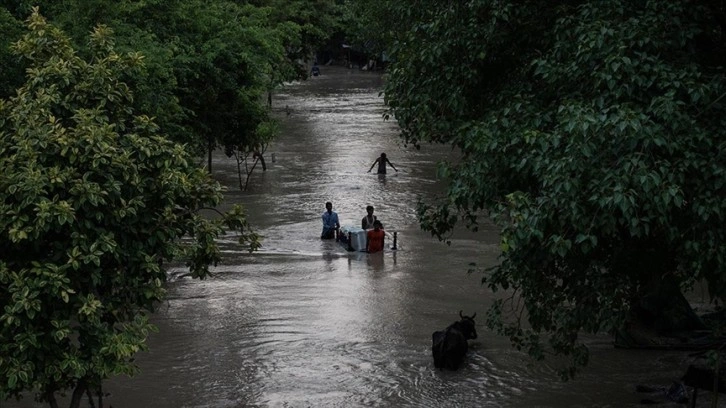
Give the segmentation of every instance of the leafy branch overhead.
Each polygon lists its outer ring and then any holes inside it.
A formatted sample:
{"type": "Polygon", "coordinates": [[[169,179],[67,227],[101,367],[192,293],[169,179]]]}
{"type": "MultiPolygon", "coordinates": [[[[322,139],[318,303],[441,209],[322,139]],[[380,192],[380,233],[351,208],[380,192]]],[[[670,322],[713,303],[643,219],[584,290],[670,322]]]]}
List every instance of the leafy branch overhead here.
{"type": "MultiPolygon", "coordinates": [[[[444,240],[458,221],[476,231],[483,215],[501,225],[502,263],[486,272],[484,280],[493,290],[508,292],[490,313],[490,326],[539,359],[549,352],[570,357],[574,367],[586,364],[587,354],[577,335],[582,332],[618,332],[633,320],[643,298],[660,286],[670,286],[685,291],[698,281],[707,281],[712,301],[722,303],[726,295],[726,231],[722,226],[726,215],[726,96],[724,15],[715,3],[680,1],[590,1],[550,3],[506,1],[400,2],[375,0],[387,10],[376,15],[385,30],[392,62],[385,94],[390,113],[401,124],[404,141],[417,146],[430,142],[454,145],[461,153],[461,162],[443,163],[439,173],[451,182],[446,198],[419,206],[422,227],[444,240]]],[[[567,378],[575,372],[566,366],[563,373],[567,378]]]]}
{"type": "MultiPolygon", "coordinates": [[[[272,123],[265,96],[284,83],[304,77],[309,70],[302,62],[313,57],[313,51],[337,26],[338,7],[334,0],[297,0],[293,1],[261,0],[252,2],[185,0],[122,2],[110,0],[71,0],[60,2],[53,0],[37,0],[44,15],[67,34],[78,53],[86,57],[88,31],[100,24],[114,29],[115,48],[120,54],[130,51],[143,53],[145,64],[136,71],[121,73],[120,79],[134,90],[133,108],[152,117],[166,136],[185,145],[197,155],[221,147],[233,147],[245,153],[260,151],[259,146],[266,138],[257,131],[272,123]]],[[[5,34],[0,41],[0,62],[14,60],[1,45],[19,37],[19,24],[29,12],[27,2],[22,2],[12,7],[0,8],[0,30],[5,34]]],[[[10,96],[21,82],[22,67],[17,64],[7,64],[0,79],[0,96],[10,96]]]]}

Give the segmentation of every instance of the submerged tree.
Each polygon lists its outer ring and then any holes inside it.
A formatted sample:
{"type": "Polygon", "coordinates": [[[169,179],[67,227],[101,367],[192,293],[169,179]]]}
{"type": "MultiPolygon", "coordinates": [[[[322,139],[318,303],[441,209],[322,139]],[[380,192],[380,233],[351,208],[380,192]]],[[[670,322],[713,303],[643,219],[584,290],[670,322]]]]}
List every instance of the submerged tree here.
{"type": "Polygon", "coordinates": [[[194,277],[203,278],[209,274],[208,267],[221,259],[214,239],[228,229],[238,231],[240,243],[254,250],[259,246],[258,237],[249,227],[241,207],[213,219],[202,217],[199,211],[216,206],[221,201],[221,187],[199,168],[183,147],[164,138],[150,118],[133,112],[131,90],[118,79],[121,72],[128,74],[144,60],[142,54],[119,55],[114,50],[109,28],[99,26],[91,36],[92,58],[88,62],[77,55],[62,32],[45,21],[36,10],[28,20],[29,31],[14,48],[30,62],[26,82],[11,99],[0,100],[0,292],[0,400],[18,397],[29,390],[52,407],[58,406],[57,393],[72,390],[71,407],[78,407],[83,394],[100,393],[102,381],[116,374],[134,374],[133,356],[146,348],[145,339],[153,328],[147,317],[164,295],[165,264],[176,259],[185,261],[194,277]]]}
{"type": "Polygon", "coordinates": [[[225,149],[225,154],[229,157],[234,157],[237,163],[238,177],[240,190],[246,191],[249,184],[249,180],[255,168],[260,164],[263,171],[267,170],[264,155],[270,143],[277,134],[279,130],[276,122],[272,121],[268,121],[260,124],[254,134],[255,138],[254,141],[249,141],[245,146],[233,145],[228,145],[225,149]]]}
{"type": "Polygon", "coordinates": [[[386,101],[401,126],[404,141],[417,146],[426,142],[449,144],[461,150],[461,162],[441,164],[440,175],[451,180],[447,196],[437,203],[423,203],[418,209],[423,228],[444,240],[458,221],[475,231],[483,215],[501,224],[501,263],[487,271],[483,280],[494,290],[511,292],[491,309],[487,324],[538,359],[549,353],[570,357],[561,374],[568,378],[588,359],[578,333],[619,332],[633,324],[646,324],[659,335],[702,326],[680,294],[699,281],[707,282],[712,301],[718,304],[726,299],[726,162],[726,41],[726,14],[719,2],[663,1],[587,1],[541,2],[472,0],[456,2],[376,0],[386,6],[390,51],[393,61],[386,87],[386,101]]]}

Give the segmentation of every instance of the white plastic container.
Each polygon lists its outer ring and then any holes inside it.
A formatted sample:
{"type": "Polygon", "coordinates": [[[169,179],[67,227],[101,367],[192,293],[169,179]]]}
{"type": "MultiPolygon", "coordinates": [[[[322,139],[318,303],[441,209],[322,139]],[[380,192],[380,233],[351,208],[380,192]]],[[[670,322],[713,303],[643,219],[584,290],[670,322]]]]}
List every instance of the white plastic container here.
{"type": "Polygon", "coordinates": [[[366,231],[359,227],[351,226],[341,226],[339,232],[340,230],[340,237],[339,242],[347,248],[351,248],[355,251],[366,251],[366,246],[367,236],[366,231]]]}

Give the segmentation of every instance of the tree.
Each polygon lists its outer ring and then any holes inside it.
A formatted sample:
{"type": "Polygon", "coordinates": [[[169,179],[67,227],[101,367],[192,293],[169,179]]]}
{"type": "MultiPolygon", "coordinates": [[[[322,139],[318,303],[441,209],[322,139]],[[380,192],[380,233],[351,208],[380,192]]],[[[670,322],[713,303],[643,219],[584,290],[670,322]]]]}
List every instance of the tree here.
{"type": "Polygon", "coordinates": [[[283,32],[294,33],[296,35],[283,37],[288,65],[295,68],[295,78],[280,78],[284,80],[288,80],[300,78],[307,78],[309,74],[309,66],[300,64],[304,61],[309,61],[318,49],[323,46],[333,33],[342,28],[343,7],[334,0],[298,0],[294,1],[276,0],[257,0],[257,3],[271,10],[270,18],[283,32]]]}
{"type": "MultiPolygon", "coordinates": [[[[391,10],[400,6],[388,0],[368,0],[364,1],[350,0],[345,0],[343,6],[343,14],[342,18],[344,26],[342,40],[358,52],[365,54],[366,62],[370,58],[378,58],[388,51],[388,47],[395,41],[396,34],[403,31],[397,28],[399,24],[407,24],[407,22],[397,22],[392,19],[391,10]]],[[[340,43],[334,44],[336,50],[340,48],[340,43]]]]}
{"type": "Polygon", "coordinates": [[[270,49],[265,33],[256,22],[256,10],[252,7],[240,7],[231,2],[216,2],[211,4],[195,1],[188,1],[173,12],[179,29],[175,34],[180,40],[181,49],[174,61],[175,75],[179,84],[179,101],[189,114],[185,123],[199,137],[207,142],[207,150],[209,155],[208,166],[211,171],[211,151],[217,147],[231,145],[245,146],[248,139],[252,139],[259,124],[267,120],[268,112],[264,106],[264,95],[266,90],[265,75],[271,69],[267,59],[275,52],[270,49]]]}
{"type": "MultiPolygon", "coordinates": [[[[254,133],[260,124],[270,120],[263,98],[274,72],[273,65],[284,58],[285,52],[279,32],[270,26],[269,10],[228,1],[220,1],[209,4],[198,0],[179,0],[135,2],[117,2],[106,0],[81,1],[71,0],[61,3],[53,1],[41,1],[51,20],[68,31],[80,54],[87,55],[86,34],[95,24],[103,24],[114,28],[117,49],[122,51],[141,50],[146,57],[144,66],[132,76],[122,76],[123,81],[135,88],[134,107],[148,113],[170,138],[185,145],[196,154],[209,153],[208,167],[211,172],[211,150],[233,143],[244,148],[249,140],[257,139],[254,133]]],[[[21,16],[26,8],[18,7],[15,11],[16,17],[21,16]]]]}
{"type": "MultiPolygon", "coordinates": [[[[145,64],[134,75],[126,76],[122,72],[120,78],[135,90],[134,108],[153,117],[163,133],[173,140],[184,144],[196,155],[207,153],[208,169],[212,168],[212,151],[220,147],[248,156],[261,152],[259,139],[267,139],[268,135],[257,134],[258,130],[274,128],[274,122],[265,106],[264,95],[271,101],[271,92],[285,82],[305,77],[307,70],[301,63],[336,25],[338,7],[330,0],[304,0],[288,1],[266,0],[249,1],[152,0],[141,2],[122,2],[107,0],[35,0],[50,20],[67,32],[80,55],[88,55],[86,43],[87,32],[99,23],[114,29],[117,51],[141,51],[145,56],[145,64]]],[[[5,2],[1,4],[17,19],[23,20],[31,7],[25,2],[5,2]]],[[[4,54],[0,47],[0,64],[4,54]]],[[[0,30],[4,22],[0,14],[0,30]]]]}
{"type": "Polygon", "coordinates": [[[441,164],[439,174],[450,181],[447,197],[420,204],[418,211],[423,228],[445,241],[458,221],[475,231],[484,215],[501,225],[501,263],[486,271],[483,280],[493,291],[508,291],[491,309],[487,324],[539,360],[550,353],[570,359],[560,374],[569,379],[589,358],[579,334],[621,331],[645,313],[653,313],[652,329],[662,334],[700,324],[687,310],[650,310],[645,300],[658,293],[680,294],[697,281],[707,281],[712,301],[719,305],[726,297],[726,200],[726,83],[724,75],[726,14],[720,2],[698,1],[576,1],[548,2],[471,0],[458,2],[417,1],[395,2],[375,1],[386,5],[389,44],[393,62],[385,90],[387,104],[400,125],[404,142],[418,146],[428,142],[454,145],[461,153],[461,161],[441,164]]]}
{"type": "Polygon", "coordinates": [[[261,139],[268,141],[268,134],[258,134],[259,130],[274,127],[264,100],[264,95],[285,81],[298,79],[298,54],[291,51],[307,50],[322,28],[308,21],[318,22],[310,15],[327,17],[329,13],[316,13],[312,3],[307,0],[274,3],[268,1],[256,2],[220,1],[211,3],[194,0],[178,0],[171,3],[156,1],[130,6],[121,11],[119,19],[127,24],[132,24],[154,34],[163,43],[169,43],[176,50],[170,61],[177,86],[176,95],[187,116],[182,123],[207,145],[208,166],[211,170],[211,151],[219,147],[248,156],[263,151],[261,139]]]}
{"type": "MultiPolygon", "coordinates": [[[[204,152],[205,144],[200,144],[197,136],[183,123],[187,116],[176,95],[178,88],[171,61],[179,46],[172,42],[165,42],[142,24],[146,22],[155,27],[165,24],[152,25],[157,18],[162,18],[166,10],[155,1],[143,2],[119,2],[104,0],[67,1],[59,2],[51,0],[35,0],[34,4],[38,5],[44,16],[68,35],[77,52],[84,57],[89,57],[91,52],[88,47],[88,35],[96,25],[106,25],[114,29],[115,50],[120,53],[133,51],[143,53],[145,57],[144,64],[135,71],[133,76],[126,76],[122,72],[120,78],[135,90],[133,103],[134,108],[152,117],[165,135],[175,141],[186,144],[190,150],[197,153],[204,152]],[[134,13],[139,8],[141,13],[153,10],[146,15],[146,20],[141,16],[134,13]]],[[[18,20],[20,27],[31,11],[31,5],[25,2],[4,2],[5,10],[18,20]]],[[[16,42],[21,34],[5,36],[8,41],[16,42]]],[[[22,79],[22,65],[14,63],[10,67],[21,72],[20,78],[22,79]]],[[[169,0],[164,3],[168,9],[178,2],[169,0]]],[[[0,47],[0,55],[6,50],[0,47]]],[[[19,82],[11,91],[20,86],[19,82]]]]}
{"type": "Polygon", "coordinates": [[[26,391],[35,392],[37,398],[57,408],[56,393],[73,390],[70,407],[78,407],[84,393],[100,393],[102,381],[115,374],[134,374],[133,355],[146,348],[145,339],[153,327],[147,318],[164,295],[165,265],[174,260],[185,261],[193,277],[203,278],[209,275],[209,264],[216,264],[221,258],[214,239],[227,229],[238,231],[240,243],[254,250],[259,246],[259,237],[250,229],[241,206],[217,217],[204,217],[199,213],[215,206],[221,201],[221,186],[211,180],[207,172],[195,165],[185,148],[164,138],[150,117],[133,112],[131,89],[117,78],[123,73],[127,75],[143,63],[143,56],[134,52],[122,56],[114,51],[110,28],[98,26],[91,35],[92,58],[87,61],[78,56],[62,32],[46,22],[36,9],[27,21],[29,31],[14,47],[28,62],[27,80],[14,97],[0,101],[0,325],[0,401],[19,396],[26,391]]]}
{"type": "Polygon", "coordinates": [[[264,159],[264,155],[269,144],[278,133],[279,130],[276,122],[272,121],[268,121],[260,124],[258,128],[255,132],[255,141],[248,140],[246,145],[242,146],[236,145],[228,145],[225,149],[225,154],[229,157],[234,156],[237,163],[239,187],[241,191],[246,191],[252,174],[258,163],[261,164],[263,171],[266,171],[266,164],[264,159]],[[243,169],[244,168],[245,179],[243,184],[243,169]]]}

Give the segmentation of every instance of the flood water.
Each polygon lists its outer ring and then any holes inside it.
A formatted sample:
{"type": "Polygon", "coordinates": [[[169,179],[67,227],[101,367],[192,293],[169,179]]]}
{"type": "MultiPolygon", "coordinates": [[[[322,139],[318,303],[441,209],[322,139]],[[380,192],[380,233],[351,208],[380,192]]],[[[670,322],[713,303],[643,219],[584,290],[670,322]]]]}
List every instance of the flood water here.
{"type": "MultiPolygon", "coordinates": [[[[201,282],[183,277],[180,269],[172,269],[167,299],[152,319],[161,331],[148,339],[150,350],[137,356],[142,373],[133,378],[118,377],[105,383],[106,401],[115,408],[140,407],[636,407],[643,395],[635,393],[635,384],[668,385],[685,371],[685,353],[644,352],[614,349],[608,336],[590,338],[591,364],[576,380],[562,384],[552,370],[552,363],[536,363],[510,347],[508,340],[489,332],[483,323],[494,294],[480,284],[481,275],[466,273],[470,262],[494,266],[498,253],[498,236],[494,226],[487,226],[479,233],[456,232],[449,247],[419,229],[414,209],[418,198],[442,194],[444,186],[436,180],[435,163],[453,155],[448,147],[424,145],[420,151],[400,144],[395,123],[383,121],[382,74],[324,66],[321,76],[286,86],[274,95],[273,108],[281,123],[281,135],[266,153],[267,172],[255,171],[247,192],[239,192],[235,161],[222,155],[215,157],[214,176],[229,187],[225,205],[244,203],[252,224],[265,237],[261,251],[250,255],[234,244],[234,238],[224,239],[225,263],[214,269],[215,276],[201,282]],[[359,225],[369,204],[389,232],[398,232],[399,249],[376,254],[348,253],[334,242],[319,240],[325,201],[332,201],[343,225],[359,225]],[[462,368],[455,372],[435,370],[431,354],[431,334],[458,319],[458,310],[477,315],[479,338],[470,342],[470,351],[462,368]],[[382,151],[400,171],[381,176],[367,171],[382,151]]],[[[0,403],[4,407],[35,407],[30,398],[20,403],[0,403]]]]}

